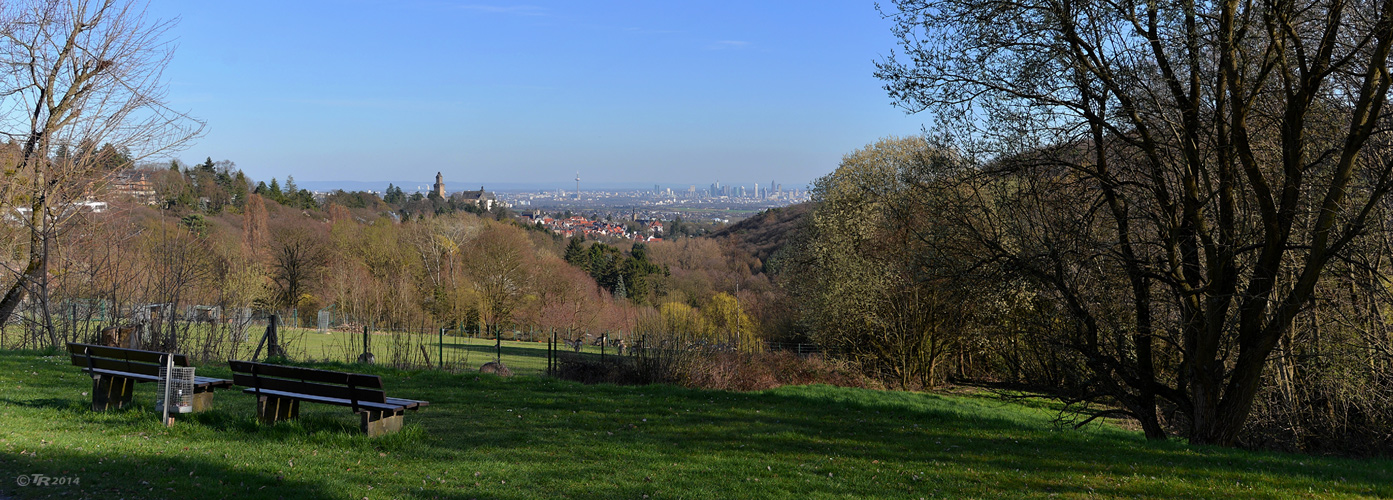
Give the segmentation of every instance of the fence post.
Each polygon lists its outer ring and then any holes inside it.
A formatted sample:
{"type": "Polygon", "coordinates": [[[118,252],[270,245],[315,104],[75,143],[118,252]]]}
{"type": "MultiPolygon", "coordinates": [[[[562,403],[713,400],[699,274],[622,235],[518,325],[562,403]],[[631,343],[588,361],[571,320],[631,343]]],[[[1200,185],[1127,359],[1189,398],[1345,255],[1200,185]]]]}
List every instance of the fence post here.
{"type": "Polygon", "coordinates": [[[438,361],[437,366],[443,367],[444,360],[443,353],[443,344],[444,334],[446,329],[442,327],[439,330],[439,340],[438,361]]]}

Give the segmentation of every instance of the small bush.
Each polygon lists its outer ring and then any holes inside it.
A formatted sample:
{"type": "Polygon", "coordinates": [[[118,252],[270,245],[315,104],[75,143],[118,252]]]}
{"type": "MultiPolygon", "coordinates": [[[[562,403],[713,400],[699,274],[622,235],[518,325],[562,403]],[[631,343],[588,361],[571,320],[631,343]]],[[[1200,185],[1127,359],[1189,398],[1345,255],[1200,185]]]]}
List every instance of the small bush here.
{"type": "Polygon", "coordinates": [[[562,356],[553,375],[564,380],[576,381],[587,384],[606,383],[625,385],[638,385],[646,383],[636,369],[633,360],[625,358],[610,359],[602,362],[575,356],[562,356]]]}
{"type": "Polygon", "coordinates": [[[667,352],[661,355],[615,358],[603,362],[581,357],[563,356],[554,375],[560,378],[589,384],[604,383],[635,385],[658,383],[673,383],[689,387],[716,390],[751,391],[770,389],[786,385],[824,384],[847,387],[870,388],[883,388],[879,383],[861,374],[846,364],[817,356],[801,357],[788,352],[744,353],[725,351],[686,351],[681,353],[667,352]]]}
{"type": "Polygon", "coordinates": [[[745,353],[731,352],[713,352],[698,356],[691,356],[683,363],[680,372],[682,384],[690,387],[721,390],[749,391],[770,389],[785,385],[823,384],[846,387],[871,388],[882,388],[879,383],[866,377],[846,364],[817,356],[801,357],[788,352],[745,353]]]}
{"type": "Polygon", "coordinates": [[[514,374],[507,366],[500,362],[488,362],[481,366],[479,370],[480,373],[494,374],[503,377],[510,377],[514,374]]]}

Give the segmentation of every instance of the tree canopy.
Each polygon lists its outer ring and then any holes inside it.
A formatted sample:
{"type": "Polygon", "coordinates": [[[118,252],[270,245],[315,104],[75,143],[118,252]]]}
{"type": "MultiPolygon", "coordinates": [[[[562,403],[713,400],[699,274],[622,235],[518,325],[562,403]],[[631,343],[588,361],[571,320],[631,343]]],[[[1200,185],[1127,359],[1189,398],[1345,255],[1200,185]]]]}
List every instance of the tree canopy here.
{"type": "Polygon", "coordinates": [[[957,170],[952,189],[913,180],[956,211],[946,220],[957,227],[964,259],[1024,276],[1048,293],[1067,321],[1060,342],[1081,357],[1085,371],[1076,388],[1080,398],[1110,397],[1154,439],[1175,428],[1195,442],[1235,445],[1251,413],[1275,348],[1308,335],[1294,329],[1297,317],[1317,303],[1324,282],[1338,278],[1353,287],[1383,287],[1377,271],[1388,264],[1367,246],[1387,234],[1387,191],[1393,187],[1393,150],[1388,147],[1389,50],[1393,40],[1393,3],[1328,0],[1284,2],[1102,2],[971,0],[900,0],[888,12],[902,49],[879,62],[877,73],[896,102],[910,111],[931,111],[937,121],[929,134],[940,147],[959,151],[970,165],[957,170]]]}

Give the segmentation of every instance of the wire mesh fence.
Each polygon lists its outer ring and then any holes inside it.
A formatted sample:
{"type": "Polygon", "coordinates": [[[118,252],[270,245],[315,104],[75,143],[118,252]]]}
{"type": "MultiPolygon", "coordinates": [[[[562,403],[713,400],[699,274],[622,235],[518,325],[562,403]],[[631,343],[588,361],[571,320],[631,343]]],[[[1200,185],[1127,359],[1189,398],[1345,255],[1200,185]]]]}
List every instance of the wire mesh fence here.
{"type": "MultiPolygon", "coordinates": [[[[272,356],[290,361],[356,363],[366,361],[402,369],[477,370],[487,362],[500,361],[515,373],[544,374],[554,370],[560,359],[598,361],[662,358],[662,352],[689,350],[733,350],[745,347],[740,343],[690,339],[658,330],[634,332],[460,324],[442,324],[423,320],[413,324],[366,321],[325,309],[306,316],[216,305],[118,304],[100,300],[81,299],[54,302],[46,312],[40,304],[27,301],[0,329],[0,348],[42,349],[68,342],[82,342],[183,353],[202,363],[224,362],[231,359],[265,359],[272,356]],[[274,339],[267,337],[273,321],[276,325],[274,339]]],[[[821,352],[815,344],[763,343],[762,349],[807,355],[821,352]]]]}

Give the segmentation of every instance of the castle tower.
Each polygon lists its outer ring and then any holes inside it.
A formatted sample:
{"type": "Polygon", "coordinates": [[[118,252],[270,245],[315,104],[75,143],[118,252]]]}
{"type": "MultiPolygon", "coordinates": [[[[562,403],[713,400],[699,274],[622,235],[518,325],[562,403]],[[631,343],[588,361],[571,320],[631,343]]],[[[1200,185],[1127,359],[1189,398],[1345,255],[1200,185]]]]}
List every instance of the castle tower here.
{"type": "Polygon", "coordinates": [[[433,187],[433,191],[437,196],[441,198],[445,198],[445,193],[443,180],[443,176],[439,171],[436,177],[436,181],[433,187]]]}

